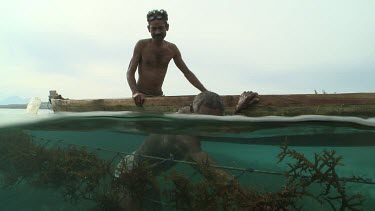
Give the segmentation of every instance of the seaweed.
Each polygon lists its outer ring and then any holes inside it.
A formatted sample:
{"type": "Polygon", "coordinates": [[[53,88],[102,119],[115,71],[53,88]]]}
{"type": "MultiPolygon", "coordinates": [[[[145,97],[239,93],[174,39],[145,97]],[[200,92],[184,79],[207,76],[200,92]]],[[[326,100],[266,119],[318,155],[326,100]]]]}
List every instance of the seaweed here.
{"type": "MultiPolygon", "coordinates": [[[[177,209],[190,210],[257,210],[255,209],[264,210],[287,210],[289,206],[294,205],[292,192],[286,188],[282,191],[273,193],[274,192],[259,192],[247,187],[242,187],[237,180],[227,180],[225,177],[213,179],[204,179],[196,183],[191,182],[187,177],[175,171],[165,177],[165,179],[172,182],[173,187],[165,191],[164,193],[171,204],[177,209]]],[[[212,171],[209,167],[205,171],[212,171]]]]}
{"type": "MultiPolygon", "coordinates": [[[[361,205],[363,205],[364,197],[359,193],[350,196],[346,191],[346,180],[341,180],[336,171],[336,167],[342,165],[343,156],[336,156],[336,152],[333,150],[327,151],[329,150],[324,149],[322,154],[314,153],[314,157],[313,161],[308,160],[304,155],[294,150],[290,149],[285,145],[281,146],[282,152],[278,154],[279,162],[282,162],[287,156],[297,161],[293,164],[288,162],[289,170],[284,173],[288,179],[287,186],[294,186],[294,192],[301,196],[308,196],[313,198],[322,204],[326,202],[330,205],[333,210],[343,210],[347,209],[352,210],[358,210],[361,205]],[[318,183],[321,187],[321,191],[319,194],[315,194],[308,190],[311,185],[318,183]]],[[[360,178],[354,177],[350,180],[363,180],[360,178]]]]}
{"type": "Polygon", "coordinates": [[[308,160],[304,155],[294,150],[289,149],[286,145],[281,146],[282,151],[278,156],[280,164],[287,157],[291,158],[296,162],[287,164],[289,168],[285,173],[288,182],[278,192],[262,192],[256,191],[247,187],[241,187],[238,181],[209,176],[214,173],[209,166],[199,165],[203,173],[209,178],[194,184],[186,176],[175,172],[165,178],[173,182],[173,187],[167,191],[165,193],[176,208],[190,210],[201,209],[216,210],[220,209],[227,210],[250,210],[254,209],[281,210],[288,210],[291,208],[299,210],[304,207],[297,207],[297,201],[306,197],[310,197],[317,201],[322,205],[326,202],[334,210],[359,210],[364,201],[364,196],[358,193],[351,195],[348,194],[345,186],[347,181],[363,181],[363,178],[355,177],[347,179],[341,179],[336,172],[336,167],[342,165],[342,156],[337,156],[334,150],[328,151],[324,149],[322,154],[315,153],[313,161],[308,160]],[[321,188],[319,193],[310,190],[314,184],[319,184],[321,188]]]}
{"type": "Polygon", "coordinates": [[[102,181],[106,176],[107,163],[104,161],[99,159],[95,154],[82,149],[78,149],[74,147],[70,147],[66,148],[61,148],[53,149],[49,151],[50,154],[49,159],[44,160],[43,164],[41,167],[40,171],[32,182],[38,185],[61,189],[64,198],[70,201],[75,202],[81,199],[93,199],[93,193],[95,193],[100,186],[102,181]]]}
{"type": "Polygon", "coordinates": [[[20,183],[27,183],[37,187],[53,189],[60,191],[65,200],[71,203],[76,203],[82,200],[89,200],[96,203],[95,210],[103,210],[146,209],[150,204],[168,206],[181,210],[278,210],[303,209],[297,204],[306,197],[310,197],[322,205],[326,203],[334,210],[360,210],[365,198],[360,194],[349,194],[345,186],[348,181],[363,182],[368,180],[360,177],[340,178],[336,171],[337,167],[342,165],[343,156],[337,156],[334,150],[325,150],[321,153],[315,153],[314,158],[310,160],[302,154],[283,145],[278,155],[279,163],[285,161],[287,157],[292,160],[287,162],[288,168],[284,174],[286,182],[278,191],[272,192],[258,191],[253,188],[241,185],[239,178],[244,172],[231,179],[223,175],[217,174],[216,168],[203,161],[195,166],[203,176],[200,180],[196,181],[176,171],[164,175],[164,179],[169,185],[161,187],[158,183],[159,176],[154,175],[152,166],[145,161],[132,163],[131,168],[123,162],[119,165],[114,165],[115,161],[123,159],[118,152],[111,161],[102,159],[95,153],[81,147],[60,145],[51,148],[47,142],[38,142],[22,130],[9,130],[0,132],[0,171],[2,175],[2,184],[4,188],[10,188],[20,183]],[[319,191],[313,190],[317,185],[320,187],[319,191]]]}
{"type": "Polygon", "coordinates": [[[81,199],[92,199],[93,195],[100,186],[102,181],[106,176],[107,163],[99,158],[94,154],[84,149],[79,149],[75,147],[68,147],[48,148],[45,146],[34,142],[29,135],[19,130],[11,130],[0,134],[0,170],[4,177],[2,183],[3,187],[11,187],[23,181],[25,181],[35,186],[49,188],[58,189],[62,192],[64,199],[74,203],[81,199]]]}
{"type": "Polygon", "coordinates": [[[23,181],[23,179],[33,177],[35,170],[40,169],[40,162],[38,162],[39,157],[43,154],[43,149],[39,147],[32,142],[27,134],[21,131],[17,130],[9,130],[0,132],[0,169],[3,173],[3,178],[2,185],[7,187],[11,187],[23,181]]]}

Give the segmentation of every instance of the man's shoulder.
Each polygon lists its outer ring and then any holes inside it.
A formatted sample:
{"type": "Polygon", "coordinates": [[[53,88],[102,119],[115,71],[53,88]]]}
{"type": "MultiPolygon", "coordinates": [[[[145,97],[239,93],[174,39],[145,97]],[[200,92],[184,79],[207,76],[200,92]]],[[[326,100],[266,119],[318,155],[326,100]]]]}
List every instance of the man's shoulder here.
{"type": "Polygon", "coordinates": [[[164,41],[168,46],[172,46],[175,47],[177,46],[173,43],[165,40],[164,41]]]}
{"type": "Polygon", "coordinates": [[[173,43],[165,40],[165,42],[168,48],[172,49],[174,51],[178,49],[176,45],[173,43]]]}
{"type": "Polygon", "coordinates": [[[142,39],[138,41],[136,45],[140,46],[144,46],[148,44],[149,42],[150,44],[151,39],[142,39]]]}
{"type": "Polygon", "coordinates": [[[146,47],[150,41],[150,39],[142,39],[138,41],[135,46],[135,51],[140,52],[144,49],[145,45],[146,47]]]}

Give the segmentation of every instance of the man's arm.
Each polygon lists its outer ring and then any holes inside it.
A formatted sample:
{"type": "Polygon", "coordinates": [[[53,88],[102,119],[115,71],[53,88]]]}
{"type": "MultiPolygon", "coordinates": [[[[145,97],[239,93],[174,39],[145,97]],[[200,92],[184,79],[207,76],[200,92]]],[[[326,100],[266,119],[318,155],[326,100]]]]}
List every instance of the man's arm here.
{"type": "Polygon", "coordinates": [[[220,169],[221,168],[210,167],[208,166],[216,165],[215,161],[205,152],[201,151],[200,152],[190,153],[189,155],[189,159],[194,162],[195,162],[199,165],[195,166],[192,167],[194,167],[204,176],[208,179],[212,179],[218,181],[232,181],[235,177],[226,172],[220,169]]]}
{"type": "Polygon", "coordinates": [[[207,90],[201,83],[198,79],[194,74],[194,73],[189,70],[187,66],[183,60],[180,52],[176,45],[172,44],[175,55],[173,58],[174,62],[184,75],[191,84],[202,92],[207,90]]]}
{"type": "Polygon", "coordinates": [[[135,78],[135,73],[141,59],[141,51],[144,44],[145,43],[141,40],[139,41],[138,41],[134,49],[133,56],[130,62],[127,72],[127,80],[130,88],[132,92],[132,97],[134,100],[137,106],[142,106],[144,100],[144,96],[143,94],[138,92],[137,86],[135,78]]]}
{"type": "Polygon", "coordinates": [[[186,159],[193,162],[197,163],[197,165],[193,165],[193,167],[208,179],[211,179],[219,181],[225,180],[226,181],[230,181],[234,179],[234,177],[228,173],[218,168],[213,167],[209,167],[209,166],[214,165],[216,165],[216,163],[206,152],[202,151],[200,142],[196,137],[190,136],[184,136],[180,135],[182,136],[176,136],[181,138],[180,139],[179,141],[184,143],[185,144],[188,151],[186,159]]]}

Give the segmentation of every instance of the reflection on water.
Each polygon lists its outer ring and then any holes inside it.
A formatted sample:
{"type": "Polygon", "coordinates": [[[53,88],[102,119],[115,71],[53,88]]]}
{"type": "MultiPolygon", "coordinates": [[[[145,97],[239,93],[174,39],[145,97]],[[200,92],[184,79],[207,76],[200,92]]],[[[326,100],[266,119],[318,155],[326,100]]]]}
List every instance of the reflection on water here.
{"type": "MultiPolygon", "coordinates": [[[[0,191],[0,204],[2,210],[88,210],[93,208],[114,210],[120,206],[141,206],[147,210],[151,207],[167,210],[174,210],[178,208],[200,208],[204,207],[233,209],[237,206],[241,207],[287,207],[304,205],[304,209],[331,209],[330,200],[337,209],[344,204],[348,206],[366,199],[358,208],[367,209],[375,205],[375,160],[371,159],[375,152],[375,125],[373,121],[355,118],[308,117],[288,118],[269,117],[265,118],[242,118],[198,117],[175,115],[143,115],[132,113],[86,113],[82,114],[57,115],[42,121],[0,128],[0,151],[1,157],[0,168],[3,187],[0,191]],[[179,158],[172,153],[148,154],[142,159],[135,158],[145,154],[131,154],[142,146],[151,134],[177,136],[186,135],[195,137],[199,140],[203,152],[207,153],[215,163],[215,168],[208,167],[205,162],[196,165],[187,159],[179,158]],[[284,151],[279,147],[284,143],[288,144],[289,153],[282,162],[278,163],[278,155],[284,151]],[[316,200],[301,192],[303,185],[308,185],[307,191],[320,196],[316,200]],[[236,178],[230,182],[216,176],[222,171],[236,178]],[[288,178],[283,174],[292,168],[287,164],[299,164],[288,178]],[[122,160],[134,157],[132,169],[122,160]],[[341,155],[343,165],[333,165],[341,155]],[[157,173],[160,166],[173,166],[157,173]],[[284,185],[289,183],[287,178],[295,180],[290,182],[289,189],[285,189],[284,185]],[[314,169],[315,163],[322,166],[321,170],[314,169]],[[329,194],[324,195],[326,188],[330,184],[329,194]],[[353,201],[342,202],[354,195],[353,201]],[[259,204],[244,204],[245,200],[259,204]],[[361,193],[363,198],[357,197],[356,193],[361,193]],[[336,151],[332,157],[331,150],[336,151]],[[126,202],[130,197],[132,202],[126,202]],[[116,176],[116,171],[121,173],[116,176]],[[307,183],[314,180],[312,184],[307,183]]],[[[172,149],[160,147],[167,142],[162,141],[155,143],[155,149],[172,149]]]]}

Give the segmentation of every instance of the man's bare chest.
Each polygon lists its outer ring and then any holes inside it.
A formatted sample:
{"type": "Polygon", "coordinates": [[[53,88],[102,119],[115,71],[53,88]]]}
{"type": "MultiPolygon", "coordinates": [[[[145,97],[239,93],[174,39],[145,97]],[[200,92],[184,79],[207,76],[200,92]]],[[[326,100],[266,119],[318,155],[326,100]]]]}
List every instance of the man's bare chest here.
{"type": "Polygon", "coordinates": [[[165,47],[161,48],[149,47],[147,47],[143,49],[142,54],[142,63],[144,63],[150,65],[168,65],[168,64],[173,57],[174,55],[172,51],[168,48],[165,47]]]}

